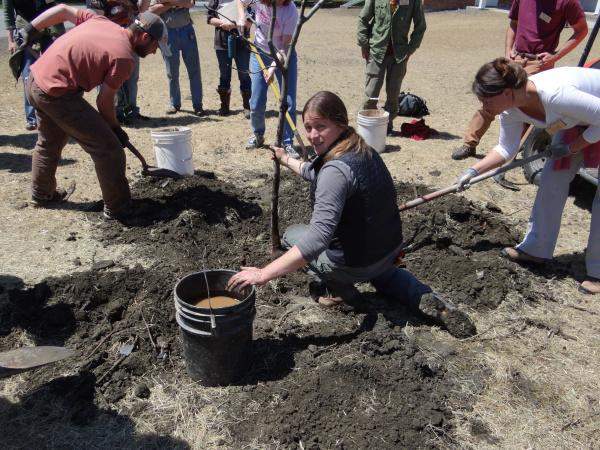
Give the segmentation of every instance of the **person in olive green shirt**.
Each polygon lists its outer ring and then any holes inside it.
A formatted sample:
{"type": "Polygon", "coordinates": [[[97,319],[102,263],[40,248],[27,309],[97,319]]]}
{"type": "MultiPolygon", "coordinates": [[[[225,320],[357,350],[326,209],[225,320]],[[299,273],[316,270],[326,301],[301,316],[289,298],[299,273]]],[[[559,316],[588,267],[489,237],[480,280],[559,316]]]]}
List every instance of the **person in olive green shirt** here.
{"type": "Polygon", "coordinates": [[[398,99],[402,81],[406,73],[408,59],[417,49],[420,45],[426,29],[426,23],[421,0],[366,0],[359,17],[357,39],[366,63],[365,99],[363,108],[372,109],[376,107],[376,103],[385,78],[386,86],[386,97],[385,110],[389,112],[388,135],[393,133],[393,120],[398,112],[398,99]],[[411,21],[415,25],[409,39],[411,21]]]}

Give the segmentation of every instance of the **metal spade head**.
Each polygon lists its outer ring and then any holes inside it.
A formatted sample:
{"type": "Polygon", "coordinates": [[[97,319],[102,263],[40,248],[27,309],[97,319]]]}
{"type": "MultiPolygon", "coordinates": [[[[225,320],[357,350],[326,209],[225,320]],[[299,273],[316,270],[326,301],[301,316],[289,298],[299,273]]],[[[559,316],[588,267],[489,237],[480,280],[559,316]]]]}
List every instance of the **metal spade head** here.
{"type": "Polygon", "coordinates": [[[32,369],[70,357],[74,355],[73,351],[64,347],[46,346],[40,346],[36,347],[25,347],[0,353],[0,378],[13,375],[20,372],[32,369]]]}

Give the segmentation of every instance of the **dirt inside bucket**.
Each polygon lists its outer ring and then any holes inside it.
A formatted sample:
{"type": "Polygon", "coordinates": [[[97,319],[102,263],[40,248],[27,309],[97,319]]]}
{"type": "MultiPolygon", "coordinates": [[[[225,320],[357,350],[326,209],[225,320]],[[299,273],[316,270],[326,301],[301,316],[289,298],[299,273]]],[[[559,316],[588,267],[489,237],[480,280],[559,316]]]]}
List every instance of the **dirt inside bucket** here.
{"type": "MultiPolygon", "coordinates": [[[[179,277],[196,270],[205,253],[207,263],[215,267],[261,266],[271,260],[269,237],[269,179],[258,177],[260,183],[229,185],[208,174],[177,180],[142,179],[132,190],[141,214],[125,226],[115,223],[102,223],[95,213],[89,213],[90,220],[98,220],[98,238],[106,245],[130,243],[141,257],[155,261],[150,268],[105,266],[59,278],[48,279],[30,288],[0,279],[0,351],[20,346],[23,333],[36,345],[65,345],[79,352],[80,357],[22,375],[27,389],[20,394],[18,403],[0,404],[1,446],[7,448],[25,438],[33,446],[45,447],[55,425],[68,421],[92,427],[118,409],[120,419],[138,414],[146,401],[125,402],[143,381],[151,392],[156,378],[181,379],[185,376],[171,291],[179,277]],[[136,340],[134,351],[115,368],[121,344],[136,340]],[[20,424],[39,421],[44,428],[34,435],[23,437],[20,424]]],[[[251,368],[238,386],[231,386],[219,400],[224,414],[215,427],[228,426],[227,437],[219,446],[274,448],[366,448],[431,447],[433,438],[451,428],[447,400],[454,387],[444,365],[456,356],[453,349],[445,350],[444,357],[432,360],[403,328],[412,323],[423,340],[430,336],[428,324],[395,300],[379,296],[370,286],[360,286],[364,296],[358,303],[323,310],[308,297],[308,276],[298,271],[259,289],[251,368]]],[[[403,214],[404,234],[410,247],[405,261],[408,269],[448,298],[476,309],[497,307],[509,294],[525,301],[545,298],[533,275],[498,257],[498,249],[515,243],[515,230],[494,207],[479,207],[454,195],[403,214]]],[[[309,221],[308,186],[295,179],[283,178],[280,213],[283,226],[309,221]]],[[[400,183],[398,187],[400,203],[412,198],[424,188],[400,183]]],[[[162,421],[153,427],[162,436],[175,433],[176,421],[162,421]]],[[[203,394],[185,406],[194,410],[205,408],[211,396],[203,394]]],[[[245,180],[256,180],[257,174],[248,173],[245,180]]]]}
{"type": "Polygon", "coordinates": [[[196,301],[194,305],[199,308],[209,308],[216,309],[229,307],[234,306],[241,302],[237,299],[232,297],[221,295],[216,295],[209,297],[203,297],[196,301]]]}

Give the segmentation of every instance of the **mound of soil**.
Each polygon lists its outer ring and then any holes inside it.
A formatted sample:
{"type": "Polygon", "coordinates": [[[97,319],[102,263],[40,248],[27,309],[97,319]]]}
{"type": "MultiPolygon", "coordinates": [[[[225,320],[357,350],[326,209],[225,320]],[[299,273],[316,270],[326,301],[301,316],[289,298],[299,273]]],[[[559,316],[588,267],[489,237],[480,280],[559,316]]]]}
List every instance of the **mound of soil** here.
{"type": "MultiPolygon", "coordinates": [[[[65,345],[80,352],[78,358],[24,375],[40,403],[57,405],[63,415],[76,423],[91,423],[99,408],[112,409],[128,394],[142,399],[151,396],[152,386],[139,385],[154,375],[185,376],[171,296],[177,278],[204,267],[237,268],[242,265],[260,266],[270,260],[269,217],[263,210],[269,201],[269,179],[258,177],[243,187],[224,184],[209,173],[181,180],[141,180],[134,188],[139,217],[126,224],[108,223],[99,225],[99,238],[107,245],[131,242],[140,256],[157,262],[150,268],[123,268],[110,261],[96,264],[92,270],[61,278],[51,278],[31,288],[0,289],[0,350],[16,347],[23,329],[37,345],[65,345]],[[131,355],[121,355],[124,343],[134,345],[131,355]],[[57,383],[58,374],[75,372],[74,376],[57,383]],[[64,398],[65,389],[73,393],[64,398]]],[[[231,420],[229,445],[238,448],[252,443],[262,447],[281,445],[287,448],[364,448],[373,443],[377,448],[428,447],[434,431],[444,432],[449,426],[445,403],[452,385],[440,363],[431,363],[401,331],[406,322],[423,326],[423,322],[398,303],[367,291],[360,303],[331,310],[320,309],[307,296],[307,275],[295,272],[259,290],[252,368],[236,387],[230,387],[225,410],[231,420]]],[[[498,248],[515,243],[513,232],[494,208],[482,209],[453,195],[403,214],[408,269],[447,297],[474,308],[494,308],[510,293],[530,297],[530,284],[513,265],[498,258],[498,248]]],[[[286,177],[282,184],[281,220],[284,226],[309,220],[308,186],[286,177]]],[[[414,186],[398,185],[400,201],[414,197],[414,186]]],[[[164,424],[163,434],[172,432],[175,425],[164,424]]]]}

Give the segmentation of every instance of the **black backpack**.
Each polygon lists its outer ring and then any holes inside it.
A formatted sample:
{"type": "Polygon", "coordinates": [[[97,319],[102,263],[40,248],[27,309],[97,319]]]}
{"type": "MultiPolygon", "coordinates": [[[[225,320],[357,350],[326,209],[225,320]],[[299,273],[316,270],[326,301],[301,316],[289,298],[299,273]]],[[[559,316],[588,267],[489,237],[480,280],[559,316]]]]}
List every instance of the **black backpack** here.
{"type": "Polygon", "coordinates": [[[399,103],[399,108],[398,115],[402,116],[415,117],[419,118],[430,114],[425,101],[421,98],[413,94],[409,93],[401,92],[398,99],[399,103]]]}

